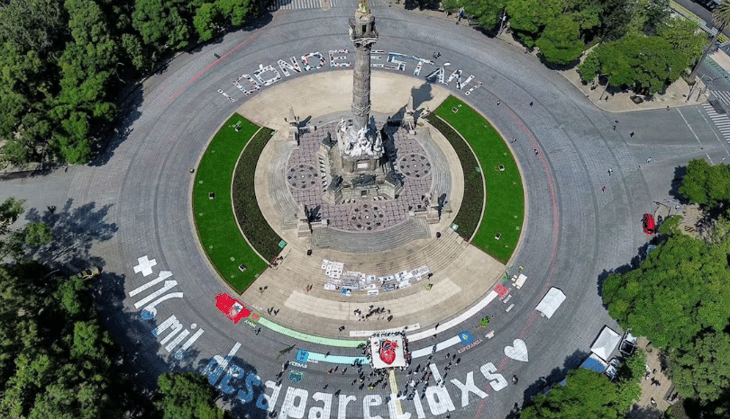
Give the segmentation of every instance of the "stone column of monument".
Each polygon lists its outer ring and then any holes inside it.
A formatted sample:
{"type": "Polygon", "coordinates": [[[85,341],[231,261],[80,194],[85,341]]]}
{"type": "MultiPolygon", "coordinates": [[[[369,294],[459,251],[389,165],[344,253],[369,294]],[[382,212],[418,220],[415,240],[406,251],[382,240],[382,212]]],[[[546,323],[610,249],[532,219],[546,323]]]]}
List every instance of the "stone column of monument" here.
{"type": "Polygon", "coordinates": [[[363,128],[367,130],[369,122],[370,107],[371,51],[372,46],[377,42],[378,36],[375,26],[374,18],[370,12],[364,0],[360,0],[358,8],[355,13],[355,18],[349,21],[350,29],[350,37],[355,47],[355,59],[353,77],[353,96],[352,107],[354,127],[356,132],[363,128]]]}

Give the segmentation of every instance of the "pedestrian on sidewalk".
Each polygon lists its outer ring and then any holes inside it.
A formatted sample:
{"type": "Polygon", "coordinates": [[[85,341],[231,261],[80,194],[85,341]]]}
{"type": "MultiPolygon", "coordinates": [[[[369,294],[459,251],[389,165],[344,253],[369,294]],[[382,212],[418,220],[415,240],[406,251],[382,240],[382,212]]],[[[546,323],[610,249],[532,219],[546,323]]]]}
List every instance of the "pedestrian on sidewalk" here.
{"type": "Polygon", "coordinates": [[[536,156],[539,154],[537,149],[535,147],[534,152],[536,156]]]}
{"type": "Polygon", "coordinates": [[[613,125],[612,129],[613,127],[613,131],[616,131],[616,125],[613,125]]]}
{"type": "Polygon", "coordinates": [[[605,192],[606,188],[604,185],[602,188],[602,192],[605,192]]]}
{"type": "Polygon", "coordinates": [[[501,103],[501,102],[499,99],[497,102],[498,107],[500,105],[501,103]]]}
{"type": "Polygon", "coordinates": [[[630,132],[630,134],[631,139],[634,135],[634,131],[630,132]]]}
{"type": "Polygon", "coordinates": [[[529,104],[530,107],[533,107],[533,102],[532,100],[529,104]]]}
{"type": "Polygon", "coordinates": [[[608,171],[609,176],[611,176],[611,175],[613,171],[613,170],[611,167],[608,171]]]}

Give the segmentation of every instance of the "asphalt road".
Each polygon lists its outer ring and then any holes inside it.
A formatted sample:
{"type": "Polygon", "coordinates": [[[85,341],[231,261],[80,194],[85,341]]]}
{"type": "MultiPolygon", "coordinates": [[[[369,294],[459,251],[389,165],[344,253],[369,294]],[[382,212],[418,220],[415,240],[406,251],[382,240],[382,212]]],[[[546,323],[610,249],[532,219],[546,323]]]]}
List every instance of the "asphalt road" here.
{"type": "MultiPolygon", "coordinates": [[[[129,366],[139,372],[140,383],[152,384],[160,372],[192,368],[202,371],[217,356],[218,364],[238,365],[233,377],[214,380],[240,417],[264,417],[267,412],[255,406],[262,391],[276,400],[273,411],[292,417],[392,417],[398,413],[388,408],[388,389],[368,390],[369,375],[360,386],[354,367],[328,374],[334,363],[308,363],[307,368],[291,367],[277,380],[283,361],[293,361],[298,348],[336,355],[360,356],[359,350],[336,349],[305,343],[265,330],[257,335],[247,324],[231,325],[214,307],[213,296],[226,290],[209,266],[198,245],[190,210],[191,173],[212,134],[246,98],[231,84],[242,74],[311,52],[350,48],[346,25],[356,3],[345,0],[326,12],[318,9],[279,12],[262,28],[234,33],[191,54],[180,55],[161,73],[144,82],[120,135],[94,165],[57,171],[44,177],[3,182],[0,195],[24,197],[41,214],[47,205],[57,205],[58,232],[71,232],[78,259],[94,257],[105,269],[98,284],[97,299],[113,332],[130,355],[129,366]],[[158,304],[153,320],[140,316],[152,292],[162,289],[168,299],[158,304]],[[157,261],[147,276],[133,270],[142,256],[157,261]],[[179,328],[180,340],[152,331],[164,323],[179,328]],[[179,360],[172,355],[194,336],[198,336],[179,360]],[[300,383],[289,381],[288,372],[303,371],[300,383]],[[232,102],[217,92],[219,88],[237,100],[232,102]]],[[[422,402],[404,400],[401,407],[415,418],[453,414],[462,417],[504,418],[512,407],[536,391],[541,376],[553,382],[581,361],[604,324],[619,330],[600,303],[599,284],[608,272],[627,266],[647,239],[641,230],[641,214],[655,210],[657,201],[674,207],[673,179],[690,158],[709,158],[716,163],[728,156],[729,145],[701,107],[614,114],[598,110],[564,78],[521,50],[449,20],[430,18],[384,6],[372,7],[381,36],[376,48],[425,58],[440,50],[439,63],[450,62],[447,74],[458,68],[484,84],[467,97],[452,84],[447,86],[485,114],[506,138],[519,138],[512,148],[522,169],[527,193],[527,216],[522,244],[512,263],[523,266],[531,281],[511,299],[515,306],[509,313],[498,300],[484,310],[492,319],[493,339],[486,339],[474,320],[463,326],[483,342],[457,355],[458,365],[441,351],[431,360],[442,376],[450,360],[452,365],[442,389],[431,380],[422,402]],[[533,309],[550,286],[560,287],[568,298],[550,320],[539,317],[533,309]],[[523,339],[529,358],[527,362],[506,358],[503,348],[523,339]],[[461,392],[471,378],[477,390],[461,392]],[[512,374],[520,377],[517,386],[509,382],[512,374]]],[[[398,372],[398,388],[404,388],[408,372],[398,372]]],[[[420,341],[411,347],[412,351],[435,343],[420,341]]],[[[406,73],[412,74],[416,61],[406,62],[406,73]]],[[[425,67],[418,77],[423,78],[437,67],[425,67]]],[[[315,71],[340,71],[326,67],[315,71]]]]}

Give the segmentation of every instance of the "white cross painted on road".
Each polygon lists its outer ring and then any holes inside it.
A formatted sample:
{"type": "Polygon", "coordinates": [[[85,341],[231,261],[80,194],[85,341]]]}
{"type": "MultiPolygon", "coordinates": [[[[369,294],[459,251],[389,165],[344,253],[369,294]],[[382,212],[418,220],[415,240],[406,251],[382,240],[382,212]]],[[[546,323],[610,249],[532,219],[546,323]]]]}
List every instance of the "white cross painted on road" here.
{"type": "Polygon", "coordinates": [[[138,265],[133,267],[135,273],[139,273],[141,272],[144,276],[149,276],[152,272],[152,267],[158,264],[155,259],[148,259],[147,254],[145,256],[138,258],[138,265]]]}

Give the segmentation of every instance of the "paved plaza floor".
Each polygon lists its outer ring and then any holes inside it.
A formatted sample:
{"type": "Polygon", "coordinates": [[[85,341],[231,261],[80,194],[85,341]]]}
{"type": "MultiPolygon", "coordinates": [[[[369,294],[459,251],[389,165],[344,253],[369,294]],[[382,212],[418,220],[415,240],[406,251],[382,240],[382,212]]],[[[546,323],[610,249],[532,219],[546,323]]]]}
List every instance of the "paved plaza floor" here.
{"type": "MultiPolygon", "coordinates": [[[[342,71],[334,73],[318,74],[286,82],[245,103],[237,111],[251,121],[279,130],[261,155],[256,172],[257,199],[266,218],[288,244],[283,253],[284,259],[276,268],[265,271],[257,280],[256,284],[243,295],[243,299],[277,323],[301,332],[330,337],[347,337],[350,331],[377,330],[409,325],[423,328],[458,315],[491,290],[504,273],[505,265],[470,245],[450,228],[451,221],[458,211],[463,193],[463,177],[458,158],[448,142],[435,131],[432,136],[444,154],[451,176],[451,213],[444,213],[441,222],[431,225],[431,237],[416,239],[405,245],[385,251],[368,253],[348,253],[332,249],[315,250],[310,257],[306,254],[312,243],[309,238],[298,238],[295,226],[285,220],[276,196],[283,188],[271,188],[272,178],[284,175],[286,167],[281,165],[295,152],[293,142],[288,140],[289,123],[285,121],[290,105],[301,120],[309,120],[311,124],[326,123],[335,115],[348,114],[351,98],[348,94],[330,95],[331,91],[350,92],[352,83],[352,71],[342,71]],[[372,296],[363,291],[348,296],[324,289],[327,277],[322,269],[323,260],[345,263],[347,270],[382,276],[427,266],[432,276],[403,289],[372,296]],[[365,312],[370,305],[385,307],[393,317],[384,315],[364,321],[354,314],[356,309],[365,312]],[[278,311],[276,315],[267,314],[271,307],[278,311]]],[[[373,75],[372,108],[374,114],[394,115],[407,104],[409,96],[423,85],[419,80],[401,75],[375,71],[373,75]]],[[[414,103],[417,108],[434,110],[448,95],[445,89],[433,86],[427,95],[414,103]]],[[[431,129],[426,124],[417,129],[431,129]]],[[[288,208],[292,211],[297,209],[290,204],[288,208]]],[[[357,240],[357,232],[352,237],[357,240]]]]}

